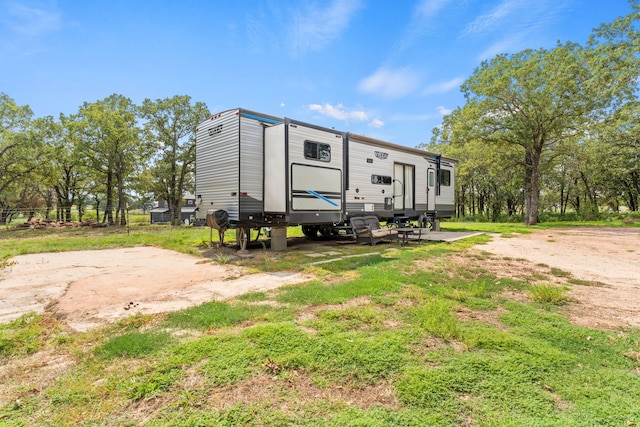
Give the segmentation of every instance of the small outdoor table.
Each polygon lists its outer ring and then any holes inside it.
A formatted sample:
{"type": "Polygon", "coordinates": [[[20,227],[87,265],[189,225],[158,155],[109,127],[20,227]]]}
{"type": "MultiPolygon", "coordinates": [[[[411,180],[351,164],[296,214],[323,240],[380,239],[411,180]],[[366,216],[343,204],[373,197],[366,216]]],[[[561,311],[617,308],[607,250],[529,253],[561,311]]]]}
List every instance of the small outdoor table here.
{"type": "Polygon", "coordinates": [[[422,235],[425,235],[431,230],[428,228],[404,227],[402,228],[394,228],[398,233],[398,234],[402,236],[402,244],[407,244],[409,241],[409,235],[417,235],[417,241],[421,241],[422,235]]]}

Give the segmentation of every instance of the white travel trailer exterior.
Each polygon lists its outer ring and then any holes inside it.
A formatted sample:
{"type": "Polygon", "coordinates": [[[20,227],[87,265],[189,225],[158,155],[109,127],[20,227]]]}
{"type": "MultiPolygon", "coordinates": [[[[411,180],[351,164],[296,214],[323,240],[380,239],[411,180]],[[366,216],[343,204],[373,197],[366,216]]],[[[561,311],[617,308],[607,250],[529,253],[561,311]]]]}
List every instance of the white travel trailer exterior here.
{"type": "Polygon", "coordinates": [[[234,109],[215,114],[196,128],[196,189],[197,219],[204,220],[208,211],[223,210],[227,212],[231,226],[242,229],[302,225],[304,233],[309,236],[337,234],[338,227],[344,225],[351,216],[376,214],[384,221],[404,222],[416,219],[425,224],[454,214],[454,184],[455,160],[441,157],[425,151],[373,139],[365,136],[342,132],[286,118],[280,118],[243,109],[234,109]]]}

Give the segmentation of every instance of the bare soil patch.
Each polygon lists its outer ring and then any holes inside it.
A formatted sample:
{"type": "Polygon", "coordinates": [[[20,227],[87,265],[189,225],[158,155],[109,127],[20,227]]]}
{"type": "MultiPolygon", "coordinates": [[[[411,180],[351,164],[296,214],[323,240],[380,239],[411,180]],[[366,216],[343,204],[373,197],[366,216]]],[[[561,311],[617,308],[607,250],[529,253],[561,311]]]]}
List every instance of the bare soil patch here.
{"type": "Polygon", "coordinates": [[[7,322],[29,312],[52,312],[72,329],[83,331],[117,320],[138,312],[145,314],[174,311],[197,305],[207,301],[227,299],[247,292],[271,289],[309,279],[300,273],[270,273],[248,274],[247,270],[236,266],[213,264],[206,259],[152,247],[135,247],[130,248],[23,255],[12,258],[8,266],[0,271],[0,322],[7,322]]]}
{"type": "MultiPolygon", "coordinates": [[[[274,273],[248,274],[247,270],[236,266],[215,264],[206,259],[151,247],[135,247],[119,249],[25,255],[14,257],[6,268],[0,270],[0,322],[4,323],[29,312],[52,312],[72,329],[83,331],[120,319],[135,313],[155,313],[179,310],[208,301],[226,299],[251,291],[266,290],[310,279],[299,273],[274,273]]],[[[627,326],[640,327],[640,228],[573,227],[567,228],[535,231],[530,234],[511,237],[493,236],[492,242],[474,247],[475,258],[464,257],[458,261],[469,267],[486,269],[498,275],[533,282],[569,284],[572,302],[564,308],[565,313],[575,324],[608,329],[627,326]]],[[[323,248],[330,243],[322,242],[317,245],[323,248]]],[[[294,240],[292,247],[300,243],[294,240]]]]}
{"type": "Polygon", "coordinates": [[[572,322],[584,326],[607,329],[630,326],[640,327],[640,228],[574,227],[561,229],[537,230],[530,234],[511,237],[494,236],[492,241],[474,248],[481,254],[485,252],[500,256],[479,261],[484,267],[504,276],[527,280],[570,284],[569,295],[573,300],[562,310],[572,322]]]}

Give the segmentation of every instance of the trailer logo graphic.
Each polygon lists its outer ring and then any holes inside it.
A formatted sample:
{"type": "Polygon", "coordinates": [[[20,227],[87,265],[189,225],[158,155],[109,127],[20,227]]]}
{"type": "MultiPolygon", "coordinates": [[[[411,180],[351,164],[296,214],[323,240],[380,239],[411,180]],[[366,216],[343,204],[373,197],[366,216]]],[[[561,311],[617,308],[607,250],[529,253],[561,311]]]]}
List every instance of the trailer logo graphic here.
{"type": "Polygon", "coordinates": [[[216,126],[208,129],[208,132],[209,136],[214,136],[214,135],[222,133],[223,124],[220,124],[216,126]]]}
{"type": "Polygon", "coordinates": [[[334,202],[322,195],[312,190],[306,190],[306,192],[319,199],[327,202],[333,206],[338,207],[338,204],[334,202]]]}
{"type": "Polygon", "coordinates": [[[388,153],[379,151],[374,151],[374,154],[376,158],[383,159],[387,159],[388,157],[388,153]]]}

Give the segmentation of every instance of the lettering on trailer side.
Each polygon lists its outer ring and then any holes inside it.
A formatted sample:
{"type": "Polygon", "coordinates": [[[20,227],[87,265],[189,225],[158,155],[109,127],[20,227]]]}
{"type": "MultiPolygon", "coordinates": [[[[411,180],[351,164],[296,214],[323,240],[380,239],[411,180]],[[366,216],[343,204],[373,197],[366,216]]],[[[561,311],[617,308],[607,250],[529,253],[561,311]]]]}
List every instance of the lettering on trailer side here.
{"type": "Polygon", "coordinates": [[[376,158],[383,159],[387,159],[388,157],[388,153],[379,151],[374,151],[374,154],[376,158]]]}
{"type": "Polygon", "coordinates": [[[223,128],[223,124],[220,124],[216,126],[208,129],[208,134],[209,136],[213,136],[221,133],[223,128]]]}

